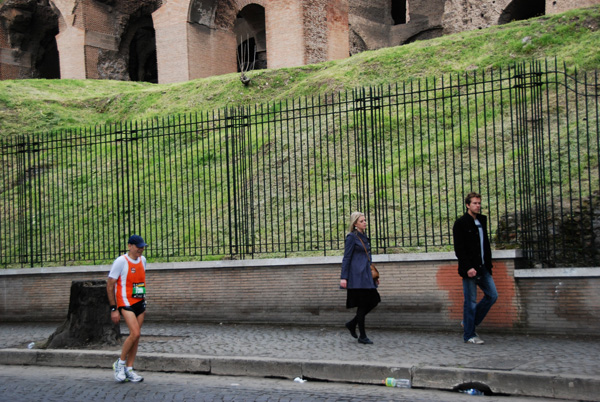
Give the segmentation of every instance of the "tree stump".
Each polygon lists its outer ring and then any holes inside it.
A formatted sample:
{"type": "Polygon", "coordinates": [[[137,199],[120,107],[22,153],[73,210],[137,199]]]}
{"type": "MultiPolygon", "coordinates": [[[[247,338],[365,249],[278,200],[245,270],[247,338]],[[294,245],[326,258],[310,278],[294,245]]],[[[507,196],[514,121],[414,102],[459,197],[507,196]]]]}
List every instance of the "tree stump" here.
{"type": "Polygon", "coordinates": [[[110,310],[106,288],[106,280],[88,280],[86,281],[72,281],[69,306],[67,318],[48,339],[46,343],[46,348],[62,348],[79,347],[89,345],[103,345],[114,346],[120,344],[120,325],[113,323],[110,317],[110,310]]]}

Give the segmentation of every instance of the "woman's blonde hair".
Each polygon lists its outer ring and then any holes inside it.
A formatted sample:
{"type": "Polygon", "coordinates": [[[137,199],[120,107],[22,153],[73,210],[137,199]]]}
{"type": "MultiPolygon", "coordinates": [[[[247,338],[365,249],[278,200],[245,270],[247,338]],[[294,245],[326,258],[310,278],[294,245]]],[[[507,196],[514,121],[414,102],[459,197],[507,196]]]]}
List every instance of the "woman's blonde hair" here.
{"type": "Polygon", "coordinates": [[[357,222],[360,217],[365,215],[362,212],[356,211],[350,215],[350,222],[348,228],[348,233],[350,233],[354,231],[356,222],[357,222]]]}

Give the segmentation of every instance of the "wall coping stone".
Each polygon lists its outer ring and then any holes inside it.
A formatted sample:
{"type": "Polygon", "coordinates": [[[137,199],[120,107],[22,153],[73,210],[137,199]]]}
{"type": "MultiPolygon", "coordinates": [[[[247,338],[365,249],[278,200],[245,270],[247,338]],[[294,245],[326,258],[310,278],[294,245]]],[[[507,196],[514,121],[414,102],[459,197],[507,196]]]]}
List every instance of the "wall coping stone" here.
{"type": "Polygon", "coordinates": [[[514,273],[515,279],[528,278],[542,278],[571,277],[577,278],[580,277],[600,277],[600,267],[569,267],[567,268],[555,268],[533,269],[516,269],[514,273]]]}
{"type": "MultiPolygon", "coordinates": [[[[149,262],[147,271],[166,270],[230,268],[275,267],[335,265],[341,264],[342,256],[327,256],[323,257],[310,257],[240,260],[227,260],[155,263],[149,262]]],[[[4,269],[0,269],[0,276],[23,275],[58,274],[89,273],[109,273],[111,265],[94,265],[90,266],[74,266],[4,269]]],[[[373,255],[373,263],[415,262],[438,261],[446,260],[450,263],[456,262],[455,252],[437,252],[435,253],[417,253],[387,254],[373,255]]],[[[492,258],[496,260],[505,259],[514,259],[523,257],[523,250],[494,250],[492,258]]]]}

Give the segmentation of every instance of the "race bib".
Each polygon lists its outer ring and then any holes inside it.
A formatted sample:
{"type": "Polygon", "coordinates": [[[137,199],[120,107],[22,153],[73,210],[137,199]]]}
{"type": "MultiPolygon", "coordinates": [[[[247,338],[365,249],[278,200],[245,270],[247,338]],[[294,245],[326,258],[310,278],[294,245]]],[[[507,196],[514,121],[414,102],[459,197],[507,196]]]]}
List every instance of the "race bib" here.
{"type": "Polygon", "coordinates": [[[144,298],[145,296],[146,291],[145,287],[145,283],[134,283],[132,287],[132,297],[135,298],[144,298]]]}

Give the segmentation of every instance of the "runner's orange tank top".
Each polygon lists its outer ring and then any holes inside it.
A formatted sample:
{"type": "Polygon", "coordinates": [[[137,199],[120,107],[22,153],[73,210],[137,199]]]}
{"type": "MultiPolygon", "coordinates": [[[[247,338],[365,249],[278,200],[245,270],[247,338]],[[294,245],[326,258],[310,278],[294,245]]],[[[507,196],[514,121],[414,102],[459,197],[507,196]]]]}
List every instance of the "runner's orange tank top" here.
{"type": "Polygon", "coordinates": [[[143,300],[145,296],[145,272],[142,260],[140,257],[138,263],[134,263],[124,255],[125,260],[127,261],[128,267],[125,275],[121,275],[117,281],[116,292],[117,307],[131,306],[132,305],[143,300]]]}

